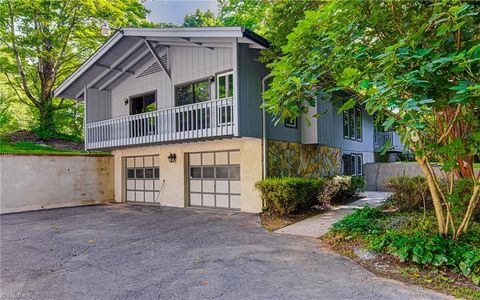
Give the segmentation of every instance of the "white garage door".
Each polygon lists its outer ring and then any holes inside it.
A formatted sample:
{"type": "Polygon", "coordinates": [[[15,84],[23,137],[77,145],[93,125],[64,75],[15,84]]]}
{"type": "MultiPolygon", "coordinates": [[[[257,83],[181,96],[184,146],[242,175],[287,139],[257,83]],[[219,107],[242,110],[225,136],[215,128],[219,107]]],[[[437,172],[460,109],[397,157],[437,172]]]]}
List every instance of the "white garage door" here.
{"type": "Polygon", "coordinates": [[[240,209],[240,150],[232,150],[230,151],[224,151],[197,153],[189,153],[189,206],[229,209],[240,209]]]}
{"type": "Polygon", "coordinates": [[[158,203],[158,198],[160,186],[160,182],[159,155],[151,155],[147,156],[125,157],[126,195],[126,202],[145,203],[158,203]]]}

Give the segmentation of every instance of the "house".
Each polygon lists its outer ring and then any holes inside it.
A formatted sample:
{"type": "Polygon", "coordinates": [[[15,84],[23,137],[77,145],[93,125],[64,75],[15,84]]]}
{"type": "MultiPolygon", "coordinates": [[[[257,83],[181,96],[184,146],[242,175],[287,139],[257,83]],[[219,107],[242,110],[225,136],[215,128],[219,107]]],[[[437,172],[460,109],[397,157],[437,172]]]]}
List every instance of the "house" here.
{"type": "Polygon", "coordinates": [[[310,108],[309,114],[326,113],[320,118],[311,120],[312,124],[301,118],[277,124],[261,109],[262,91],[268,83],[266,65],[257,61],[259,51],[269,46],[268,41],[253,32],[241,27],[210,27],[206,28],[127,28],[119,30],[80,67],[55,90],[54,96],[85,101],[85,149],[90,150],[111,150],[115,158],[115,196],[117,202],[154,203],[180,207],[193,206],[240,210],[248,212],[260,212],[263,204],[253,184],[264,176],[277,176],[292,175],[317,176],[341,173],[362,175],[363,164],[374,160],[373,121],[360,106],[339,115],[336,111],[337,106],[320,98],[316,107],[310,108]]]}

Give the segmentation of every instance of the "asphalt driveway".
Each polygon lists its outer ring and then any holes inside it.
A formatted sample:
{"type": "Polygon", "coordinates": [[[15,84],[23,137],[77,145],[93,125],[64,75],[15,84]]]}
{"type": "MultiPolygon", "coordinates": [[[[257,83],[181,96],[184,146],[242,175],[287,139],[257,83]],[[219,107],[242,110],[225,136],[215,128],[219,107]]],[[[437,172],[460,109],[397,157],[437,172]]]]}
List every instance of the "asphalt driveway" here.
{"type": "Polygon", "coordinates": [[[321,243],[316,239],[268,233],[260,227],[258,215],[195,209],[114,205],[58,209],[5,215],[1,215],[0,272],[0,299],[75,299],[197,299],[210,298],[233,299],[432,299],[443,296],[430,291],[377,277],[352,261],[322,249],[321,243]]]}

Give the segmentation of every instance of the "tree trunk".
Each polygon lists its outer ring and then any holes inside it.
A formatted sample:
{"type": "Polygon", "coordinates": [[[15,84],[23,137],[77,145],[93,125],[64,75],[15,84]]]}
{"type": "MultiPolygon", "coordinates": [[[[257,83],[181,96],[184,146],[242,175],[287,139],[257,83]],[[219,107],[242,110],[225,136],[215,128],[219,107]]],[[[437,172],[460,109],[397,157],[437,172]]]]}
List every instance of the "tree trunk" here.
{"type": "Polygon", "coordinates": [[[425,158],[416,158],[417,161],[426,177],[428,186],[432,197],[438,225],[438,231],[440,235],[447,236],[448,234],[448,228],[446,228],[445,217],[444,211],[442,205],[442,200],[433,175],[430,170],[426,162],[425,158]]]}
{"type": "Polygon", "coordinates": [[[39,112],[39,130],[42,132],[46,132],[51,133],[55,132],[54,113],[55,111],[53,107],[53,102],[51,98],[49,99],[43,99],[40,101],[40,105],[36,106],[39,112]]]}

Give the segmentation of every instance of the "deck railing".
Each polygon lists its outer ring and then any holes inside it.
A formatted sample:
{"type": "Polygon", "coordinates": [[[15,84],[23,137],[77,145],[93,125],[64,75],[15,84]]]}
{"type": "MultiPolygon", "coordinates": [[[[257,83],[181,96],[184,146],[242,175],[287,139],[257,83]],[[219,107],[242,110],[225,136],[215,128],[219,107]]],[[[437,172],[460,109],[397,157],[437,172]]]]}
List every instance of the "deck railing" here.
{"type": "Polygon", "coordinates": [[[401,141],[399,134],[395,132],[376,132],[378,133],[374,133],[374,149],[375,151],[379,151],[383,150],[384,145],[388,143],[388,141],[390,142],[390,146],[387,151],[388,152],[403,152],[404,150],[404,146],[402,142],[401,141]]]}
{"type": "Polygon", "coordinates": [[[235,116],[232,96],[228,98],[219,99],[187,105],[174,107],[150,112],[122,117],[86,124],[86,134],[85,141],[87,149],[93,149],[142,144],[213,137],[233,135],[235,122],[234,117],[235,116]]]}

